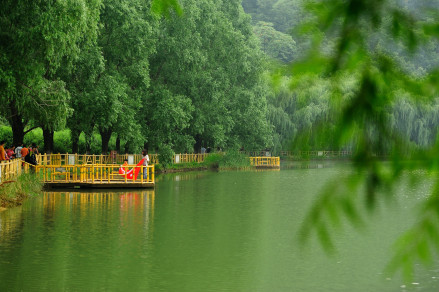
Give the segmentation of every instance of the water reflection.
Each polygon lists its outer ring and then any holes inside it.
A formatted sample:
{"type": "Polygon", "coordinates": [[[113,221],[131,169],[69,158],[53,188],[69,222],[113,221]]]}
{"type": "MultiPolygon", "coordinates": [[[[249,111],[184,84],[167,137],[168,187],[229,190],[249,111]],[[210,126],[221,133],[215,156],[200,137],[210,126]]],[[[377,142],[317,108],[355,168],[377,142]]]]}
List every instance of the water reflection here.
{"type": "Polygon", "coordinates": [[[344,164],[348,165],[351,163],[348,161],[332,161],[328,160],[330,161],[283,161],[281,165],[282,170],[283,169],[321,169],[328,168],[339,167],[344,164]]]}
{"type": "Polygon", "coordinates": [[[14,238],[14,233],[19,233],[23,227],[23,222],[22,218],[23,209],[30,205],[33,214],[40,214],[43,218],[44,222],[52,222],[56,219],[67,214],[71,218],[78,213],[84,220],[94,213],[100,216],[106,215],[110,211],[116,211],[120,218],[120,225],[127,225],[131,217],[130,214],[135,214],[137,223],[144,225],[145,229],[151,229],[154,221],[154,208],[155,194],[154,190],[140,190],[142,191],[124,192],[91,192],[73,191],[65,192],[45,192],[40,196],[29,200],[33,202],[25,202],[24,206],[10,209],[0,213],[0,243],[3,243],[14,238]]]}
{"type": "MultiPolygon", "coordinates": [[[[326,182],[335,180],[346,173],[344,166],[326,169],[324,162],[318,162],[313,170],[253,171],[203,172],[165,175],[154,190],[122,192],[113,191],[97,192],[66,191],[62,192],[49,192],[25,202],[23,206],[0,213],[0,290],[11,291],[247,291],[399,291],[403,283],[397,276],[387,281],[380,273],[389,259],[391,244],[416,217],[408,207],[418,200],[415,195],[425,190],[412,188],[395,191],[395,195],[406,192],[412,196],[402,197],[399,206],[408,206],[399,210],[387,209],[378,216],[369,217],[368,234],[357,234],[342,220],[340,226],[347,226],[345,233],[335,233],[334,239],[340,253],[331,258],[326,257],[316,241],[311,241],[306,249],[300,249],[296,240],[297,231],[314,199],[326,182]],[[318,170],[319,163],[325,168],[318,170]]],[[[430,271],[421,270],[414,280],[422,291],[436,291],[438,264],[430,271]]]]}
{"type": "MultiPolygon", "coordinates": [[[[156,182],[172,182],[170,181],[177,182],[190,181],[204,179],[211,176],[213,173],[226,172],[233,173],[233,170],[217,171],[219,170],[203,170],[205,171],[173,173],[163,175],[158,175],[156,178],[156,182]]],[[[234,171],[242,173],[255,172],[278,172],[281,170],[278,168],[258,168],[256,169],[236,170],[234,171]]]]}
{"type": "Polygon", "coordinates": [[[155,195],[153,189],[148,191],[128,192],[68,192],[64,193],[56,192],[45,192],[42,196],[42,204],[44,209],[52,209],[56,206],[65,205],[71,207],[76,206],[83,207],[93,205],[98,205],[107,204],[112,201],[119,201],[121,209],[126,211],[131,208],[140,209],[145,208],[149,210],[151,203],[153,207],[155,195]]]}
{"type": "Polygon", "coordinates": [[[18,227],[20,220],[16,220],[21,218],[22,214],[22,209],[21,207],[17,207],[1,212],[0,215],[0,243],[14,237],[14,233],[18,227]],[[15,220],[11,220],[10,218],[15,218],[15,220]],[[7,216],[5,215],[8,214],[7,216]]]}
{"type": "Polygon", "coordinates": [[[158,175],[156,178],[156,182],[167,181],[187,181],[197,179],[201,179],[207,176],[212,172],[210,171],[199,171],[201,172],[196,172],[178,173],[174,173],[163,175],[158,175]]]}

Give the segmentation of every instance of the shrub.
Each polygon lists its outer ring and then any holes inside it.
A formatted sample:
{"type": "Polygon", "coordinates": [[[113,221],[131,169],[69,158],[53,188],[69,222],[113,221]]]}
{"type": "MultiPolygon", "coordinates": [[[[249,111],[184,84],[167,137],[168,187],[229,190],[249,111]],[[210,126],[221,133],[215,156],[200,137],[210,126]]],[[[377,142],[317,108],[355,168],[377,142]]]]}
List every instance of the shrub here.
{"type": "Polygon", "coordinates": [[[171,147],[167,144],[162,144],[159,149],[159,152],[158,150],[160,164],[165,168],[169,167],[173,162],[173,157],[174,153],[171,147]]]}
{"type": "Polygon", "coordinates": [[[30,145],[33,143],[34,143],[39,146],[40,149],[44,149],[44,145],[43,132],[41,128],[37,128],[28,133],[24,136],[24,141],[23,141],[26,146],[30,145]]]}
{"type": "Polygon", "coordinates": [[[248,156],[239,152],[235,150],[230,150],[222,156],[222,158],[219,162],[219,168],[223,168],[227,169],[230,168],[234,169],[241,168],[249,168],[250,166],[250,160],[248,156]]]}
{"type": "MultiPolygon", "coordinates": [[[[90,154],[101,154],[101,149],[102,147],[101,142],[101,138],[99,134],[95,132],[94,134],[93,132],[91,139],[91,143],[90,147],[91,149],[90,154]]],[[[79,153],[86,153],[86,147],[85,138],[85,134],[83,133],[80,134],[78,145],[79,149],[79,153]]]]}
{"type": "Polygon", "coordinates": [[[224,155],[220,153],[213,153],[205,157],[204,163],[207,167],[212,168],[219,168],[220,163],[224,155]]]}
{"type": "Polygon", "coordinates": [[[53,148],[54,153],[67,153],[71,152],[71,137],[70,130],[65,130],[61,131],[58,131],[54,133],[54,150],[53,148]]]}
{"type": "Polygon", "coordinates": [[[5,126],[1,126],[0,129],[0,140],[5,140],[6,142],[5,148],[9,148],[12,144],[13,138],[12,131],[11,127],[5,126]]]}
{"type": "Polygon", "coordinates": [[[23,200],[29,196],[38,194],[42,189],[42,183],[38,179],[36,175],[32,174],[23,174],[18,177],[17,181],[5,184],[0,188],[0,207],[13,207],[19,205],[21,205],[23,200]]]}

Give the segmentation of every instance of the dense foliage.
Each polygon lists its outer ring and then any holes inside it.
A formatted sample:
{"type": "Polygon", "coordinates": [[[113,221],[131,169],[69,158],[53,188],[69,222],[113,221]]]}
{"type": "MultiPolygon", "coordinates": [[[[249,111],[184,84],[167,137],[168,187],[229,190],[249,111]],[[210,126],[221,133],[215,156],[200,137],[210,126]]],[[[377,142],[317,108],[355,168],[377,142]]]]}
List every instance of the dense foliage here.
{"type": "MultiPolygon", "coordinates": [[[[301,63],[302,59],[316,60],[315,43],[319,44],[322,60],[328,60],[337,49],[337,42],[343,35],[335,29],[323,31],[314,24],[328,16],[309,13],[306,8],[317,9],[304,0],[250,0],[238,1],[192,1],[158,0],[152,1],[97,0],[93,1],[36,2],[8,1],[0,8],[0,90],[2,124],[12,127],[12,144],[33,140],[32,128],[42,128],[43,141],[36,141],[47,151],[100,153],[115,149],[121,152],[138,152],[143,146],[153,151],[193,152],[205,147],[226,149],[235,148],[251,150],[269,148],[275,151],[290,149],[292,141],[297,149],[354,150],[358,145],[356,138],[341,145],[334,139],[339,121],[335,118],[340,107],[333,107],[333,84],[319,72],[318,63],[301,63]],[[68,145],[53,140],[59,130],[68,130],[69,138],[62,138],[68,145]],[[294,63],[294,71],[289,70],[289,61],[294,63]]],[[[402,1],[402,8],[413,12],[413,18],[404,18],[402,12],[384,18],[379,26],[365,28],[364,50],[354,56],[361,60],[368,51],[399,64],[402,72],[414,78],[423,78],[439,64],[439,59],[435,57],[437,42],[426,37],[433,29],[431,15],[422,14],[423,3],[402,1]],[[426,29],[411,35],[404,22],[430,23],[426,29]],[[408,50],[403,40],[416,37],[419,43],[416,50],[408,50]],[[401,40],[391,41],[394,32],[401,40]]],[[[412,93],[394,86],[392,93],[395,97],[385,108],[390,133],[401,135],[411,147],[428,147],[434,144],[439,121],[434,112],[439,102],[433,99],[421,104],[412,93]]],[[[344,101],[351,99],[359,83],[358,71],[352,70],[338,77],[338,99],[344,101]]],[[[391,144],[374,150],[389,153],[391,144]]],[[[354,66],[354,57],[348,66],[354,66]]]]}
{"type": "MultiPolygon", "coordinates": [[[[260,41],[260,47],[267,55],[269,62],[281,64],[277,70],[268,69],[276,86],[267,96],[269,121],[274,127],[273,143],[274,149],[289,149],[293,140],[293,146],[301,150],[311,149],[332,150],[355,150],[359,143],[358,137],[351,137],[349,142],[339,143],[334,139],[340,122],[340,111],[345,102],[352,101],[362,81],[364,64],[369,64],[372,68],[380,70],[380,66],[386,66],[398,73],[400,78],[386,80],[389,84],[387,93],[392,97],[383,109],[381,118],[386,121],[388,135],[398,136],[410,147],[426,149],[435,143],[439,121],[435,112],[439,102],[432,92],[415,92],[406,87],[412,82],[405,82],[405,76],[416,81],[425,78],[439,66],[439,60],[437,56],[438,40],[429,36],[436,33],[434,8],[438,1],[403,1],[393,0],[372,2],[373,12],[368,13],[363,11],[368,5],[362,6],[362,2],[342,1],[274,0],[243,0],[243,7],[252,17],[253,30],[260,41]],[[340,69],[344,66],[349,70],[339,70],[336,82],[330,82],[329,73],[340,69]],[[380,15],[386,9],[390,10],[389,14],[380,15]],[[342,13],[349,15],[342,18],[338,16],[342,13]],[[355,27],[357,16],[359,28],[355,27]],[[419,96],[428,97],[421,100],[419,96]],[[339,8],[341,12],[333,11],[339,8]]],[[[389,143],[374,150],[376,154],[389,154],[392,148],[389,143]]],[[[371,78],[385,79],[371,71],[371,78]]],[[[368,129],[372,134],[377,132],[373,129],[368,129]]]]}
{"type": "Polygon", "coordinates": [[[249,16],[245,14],[239,1],[156,0],[152,1],[134,0],[54,1],[5,1],[0,8],[0,99],[2,120],[12,128],[13,144],[20,144],[32,129],[40,127],[43,131],[44,149],[49,152],[54,151],[54,132],[68,128],[70,134],[69,151],[80,152],[81,134],[85,140],[85,151],[92,152],[93,138],[98,133],[101,139],[101,151],[105,153],[112,147],[120,151],[138,152],[143,146],[153,151],[172,151],[193,152],[203,147],[258,149],[270,146],[272,129],[267,119],[266,93],[269,89],[263,77],[264,68],[262,55],[252,29],[249,16]]]}

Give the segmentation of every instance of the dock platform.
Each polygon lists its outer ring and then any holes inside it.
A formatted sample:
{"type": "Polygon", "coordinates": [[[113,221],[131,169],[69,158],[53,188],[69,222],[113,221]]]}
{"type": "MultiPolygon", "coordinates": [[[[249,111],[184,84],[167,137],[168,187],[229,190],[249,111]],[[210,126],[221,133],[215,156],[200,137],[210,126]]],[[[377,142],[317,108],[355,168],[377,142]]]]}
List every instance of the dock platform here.
{"type": "Polygon", "coordinates": [[[66,182],[45,182],[44,186],[49,189],[54,188],[87,188],[106,189],[133,188],[131,189],[154,188],[155,184],[152,182],[147,182],[141,183],[139,182],[135,183],[131,183],[119,182],[115,181],[116,182],[66,182]]]}
{"type": "Polygon", "coordinates": [[[110,164],[92,164],[90,165],[36,165],[35,171],[46,188],[138,188],[154,188],[155,184],[155,176],[154,165],[144,166],[129,165],[123,166],[110,164]],[[145,179],[142,172],[147,171],[148,175],[145,179]],[[131,176],[124,174],[132,172],[131,176]],[[120,168],[123,170],[121,174],[120,168]]]}
{"type": "Polygon", "coordinates": [[[280,157],[250,157],[250,159],[251,165],[257,167],[255,168],[264,169],[280,169],[280,157]]]}

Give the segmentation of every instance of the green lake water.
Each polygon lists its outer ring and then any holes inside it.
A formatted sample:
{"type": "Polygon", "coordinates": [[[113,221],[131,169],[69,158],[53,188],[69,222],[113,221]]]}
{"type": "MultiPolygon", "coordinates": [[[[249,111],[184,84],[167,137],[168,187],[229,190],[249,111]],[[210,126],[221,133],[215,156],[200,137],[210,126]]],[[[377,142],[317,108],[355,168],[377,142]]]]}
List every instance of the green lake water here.
{"type": "Polygon", "coordinates": [[[24,205],[0,213],[0,291],[313,291],[439,291],[439,263],[435,262],[431,267],[417,266],[414,278],[408,283],[403,282],[399,274],[390,276],[382,274],[393,253],[392,244],[405,228],[409,227],[416,221],[415,204],[428,194],[430,186],[428,180],[414,186],[402,183],[396,188],[389,204],[381,203],[374,213],[366,217],[368,225],[359,231],[345,222],[343,230],[333,230],[337,252],[328,256],[314,237],[302,248],[297,242],[298,231],[310,207],[327,182],[341,181],[341,177],[353,172],[348,165],[340,163],[332,164],[314,163],[308,168],[286,166],[279,171],[249,171],[199,172],[159,176],[155,190],[85,192],[71,191],[49,192],[26,201],[24,205]]]}

